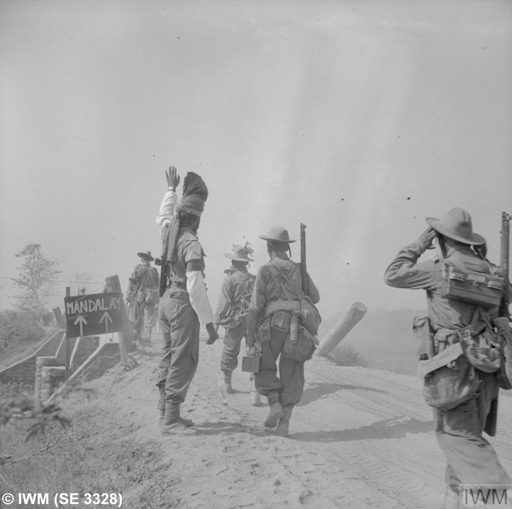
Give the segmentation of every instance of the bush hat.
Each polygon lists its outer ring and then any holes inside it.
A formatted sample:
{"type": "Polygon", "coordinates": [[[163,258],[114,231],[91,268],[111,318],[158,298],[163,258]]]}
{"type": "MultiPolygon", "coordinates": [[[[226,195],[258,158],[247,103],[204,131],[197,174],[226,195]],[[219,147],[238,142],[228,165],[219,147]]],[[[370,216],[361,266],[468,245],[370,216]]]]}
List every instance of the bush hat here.
{"type": "Polygon", "coordinates": [[[486,243],[485,238],[480,235],[473,233],[471,216],[468,212],[460,208],[453,208],[440,220],[435,218],[429,217],[426,218],[426,222],[437,232],[447,237],[462,243],[470,245],[481,245],[486,243]]]}
{"type": "Polygon", "coordinates": [[[247,246],[243,247],[239,245],[234,245],[231,253],[228,253],[223,256],[234,261],[248,262],[255,261],[249,257],[249,253],[250,255],[254,251],[247,246]]]}
{"type": "Polygon", "coordinates": [[[141,252],[137,253],[137,256],[141,258],[147,259],[149,261],[154,261],[154,259],[150,251],[143,251],[145,252],[141,252]]]}
{"type": "Polygon", "coordinates": [[[268,235],[261,235],[258,237],[264,240],[271,241],[279,243],[292,243],[297,241],[295,240],[289,239],[288,231],[284,228],[279,226],[273,226],[269,231],[268,235]]]}

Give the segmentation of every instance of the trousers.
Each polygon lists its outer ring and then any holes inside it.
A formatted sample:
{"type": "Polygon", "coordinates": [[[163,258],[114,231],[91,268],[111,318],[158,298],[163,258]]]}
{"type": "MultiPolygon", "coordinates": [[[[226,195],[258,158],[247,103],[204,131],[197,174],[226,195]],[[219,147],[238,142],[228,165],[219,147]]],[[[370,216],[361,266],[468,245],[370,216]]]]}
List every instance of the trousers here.
{"type": "Polygon", "coordinates": [[[134,327],[137,337],[142,337],[142,331],[144,331],[144,337],[150,338],[153,329],[156,323],[158,312],[158,307],[144,303],[139,305],[138,312],[136,315],[137,319],[138,320],[134,323],[134,327]]]}
{"type": "Polygon", "coordinates": [[[224,346],[221,356],[221,363],[220,361],[221,370],[232,371],[238,366],[238,356],[240,352],[241,342],[246,332],[246,325],[243,323],[235,327],[225,329],[225,334],[223,342],[224,346]]]}
{"type": "Polygon", "coordinates": [[[259,372],[255,374],[255,385],[257,390],[261,395],[266,396],[274,392],[278,392],[282,406],[295,405],[299,402],[302,396],[305,382],[304,373],[304,362],[297,362],[289,358],[283,351],[285,341],[289,333],[271,329],[270,337],[270,341],[262,342],[262,355],[260,359],[260,363],[259,372]]]}
{"type": "Polygon", "coordinates": [[[199,358],[199,342],[200,324],[199,319],[190,302],[188,292],[183,289],[177,289],[171,288],[166,291],[160,302],[159,311],[159,321],[164,340],[163,355],[159,365],[159,372],[157,385],[164,394],[166,402],[174,401],[183,402],[196,371],[199,358]]]}
{"type": "Polygon", "coordinates": [[[512,483],[510,478],[499,462],[496,452],[491,445],[483,436],[484,425],[491,409],[491,404],[498,394],[498,388],[495,374],[479,372],[481,381],[480,386],[480,392],[477,398],[468,401],[451,410],[445,411],[434,410],[434,416],[436,423],[436,438],[447,460],[446,483],[455,493],[459,493],[459,485],[463,484],[480,485],[504,485],[512,483]]]}

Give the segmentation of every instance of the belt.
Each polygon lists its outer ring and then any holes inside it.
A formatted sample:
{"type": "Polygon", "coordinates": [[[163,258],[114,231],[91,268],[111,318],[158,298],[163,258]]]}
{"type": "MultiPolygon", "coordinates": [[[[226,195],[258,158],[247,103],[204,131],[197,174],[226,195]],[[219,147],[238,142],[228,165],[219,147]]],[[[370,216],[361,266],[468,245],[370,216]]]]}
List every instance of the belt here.
{"type": "Polygon", "coordinates": [[[299,301],[289,300],[278,300],[272,302],[268,304],[265,310],[265,317],[269,316],[277,311],[289,311],[293,312],[296,311],[300,311],[301,306],[299,301]]]}

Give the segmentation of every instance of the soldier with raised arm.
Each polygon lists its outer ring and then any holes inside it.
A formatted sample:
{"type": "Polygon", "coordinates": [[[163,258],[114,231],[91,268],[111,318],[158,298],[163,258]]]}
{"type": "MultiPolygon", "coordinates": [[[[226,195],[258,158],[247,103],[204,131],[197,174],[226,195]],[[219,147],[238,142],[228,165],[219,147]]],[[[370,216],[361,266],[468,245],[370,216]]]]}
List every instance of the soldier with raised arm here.
{"type": "Polygon", "coordinates": [[[197,235],[201,217],[208,194],[208,189],[199,175],[189,172],[184,180],[183,197],[178,201],[175,193],[180,180],[176,167],[172,166],[166,174],[168,189],[165,194],[156,220],[162,232],[162,256],[164,273],[167,283],[159,308],[159,321],[164,340],[164,354],[159,366],[159,379],[157,385],[160,391],[161,434],[186,434],[193,422],[180,416],[180,405],[184,402],[188,389],[197,369],[199,357],[199,343],[200,325],[205,326],[209,336],[206,344],[213,344],[218,337],[214,324],[214,317],[204,283],[204,253],[197,235]]]}

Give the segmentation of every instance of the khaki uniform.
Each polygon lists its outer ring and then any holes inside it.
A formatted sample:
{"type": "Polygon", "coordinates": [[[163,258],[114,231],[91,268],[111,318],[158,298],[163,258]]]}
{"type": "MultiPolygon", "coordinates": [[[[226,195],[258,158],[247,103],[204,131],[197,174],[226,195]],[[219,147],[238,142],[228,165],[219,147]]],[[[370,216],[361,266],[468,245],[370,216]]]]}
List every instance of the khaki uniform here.
{"type": "Polygon", "coordinates": [[[130,283],[128,291],[128,295],[130,318],[134,328],[137,338],[145,337],[146,339],[150,339],[152,330],[156,323],[158,305],[147,303],[146,296],[147,290],[153,290],[156,297],[159,284],[159,275],[157,269],[148,265],[142,264],[138,264],[134,269],[130,278],[130,283]]]}
{"type": "Polygon", "coordinates": [[[159,320],[164,340],[164,355],[159,366],[159,379],[157,385],[166,402],[176,401],[180,403],[184,401],[190,384],[195,374],[199,358],[199,346],[200,324],[198,316],[191,305],[188,292],[186,288],[186,267],[188,262],[198,259],[204,271],[204,253],[195,233],[188,229],[184,229],[179,232],[176,248],[177,260],[173,265],[171,270],[169,287],[164,294],[161,300],[159,310],[159,320]]]}
{"type": "MultiPolygon", "coordinates": [[[[256,336],[261,343],[262,355],[260,359],[259,371],[255,376],[255,382],[258,392],[263,395],[269,397],[269,404],[274,394],[278,393],[281,406],[292,406],[298,403],[302,396],[305,382],[304,375],[304,362],[297,362],[289,358],[283,351],[285,341],[289,333],[279,331],[270,327],[272,315],[265,313],[269,304],[274,304],[273,310],[278,311],[274,303],[288,300],[275,274],[277,272],[270,265],[281,271],[288,281],[285,287],[287,291],[294,295],[301,292],[302,284],[300,265],[290,260],[286,254],[281,253],[259,269],[257,276],[249,309],[247,334],[256,336]]],[[[309,276],[309,296],[315,305],[320,299],[318,290],[309,276]]]]}
{"type": "MultiPolygon", "coordinates": [[[[491,407],[497,398],[499,389],[495,373],[486,373],[476,370],[481,384],[478,397],[460,405],[451,410],[434,410],[436,424],[435,429],[438,442],[447,460],[446,483],[457,494],[460,484],[474,484],[479,485],[492,484],[501,485],[510,483],[509,477],[499,462],[495,451],[482,434],[487,421],[493,417],[491,407]]],[[[387,269],[385,275],[385,283],[393,287],[426,290],[427,296],[428,312],[432,328],[437,338],[443,339],[452,332],[470,325],[476,309],[473,305],[455,301],[443,296],[442,291],[444,283],[441,261],[428,261],[416,263],[424,250],[420,242],[415,242],[402,249],[387,269]]],[[[488,264],[474,253],[469,246],[458,246],[457,248],[449,247],[446,260],[458,265],[463,264],[468,270],[488,274],[490,270],[488,264]]],[[[489,311],[491,315],[497,312],[497,308],[489,311]]]]}
{"type": "Polygon", "coordinates": [[[252,293],[256,277],[250,273],[245,269],[234,268],[234,273],[224,279],[215,317],[215,324],[224,326],[225,331],[224,342],[224,346],[221,357],[221,370],[226,371],[232,371],[238,366],[238,357],[240,350],[241,342],[245,335],[247,330],[247,309],[252,293]],[[243,304],[247,301],[247,305],[243,304]]]}

